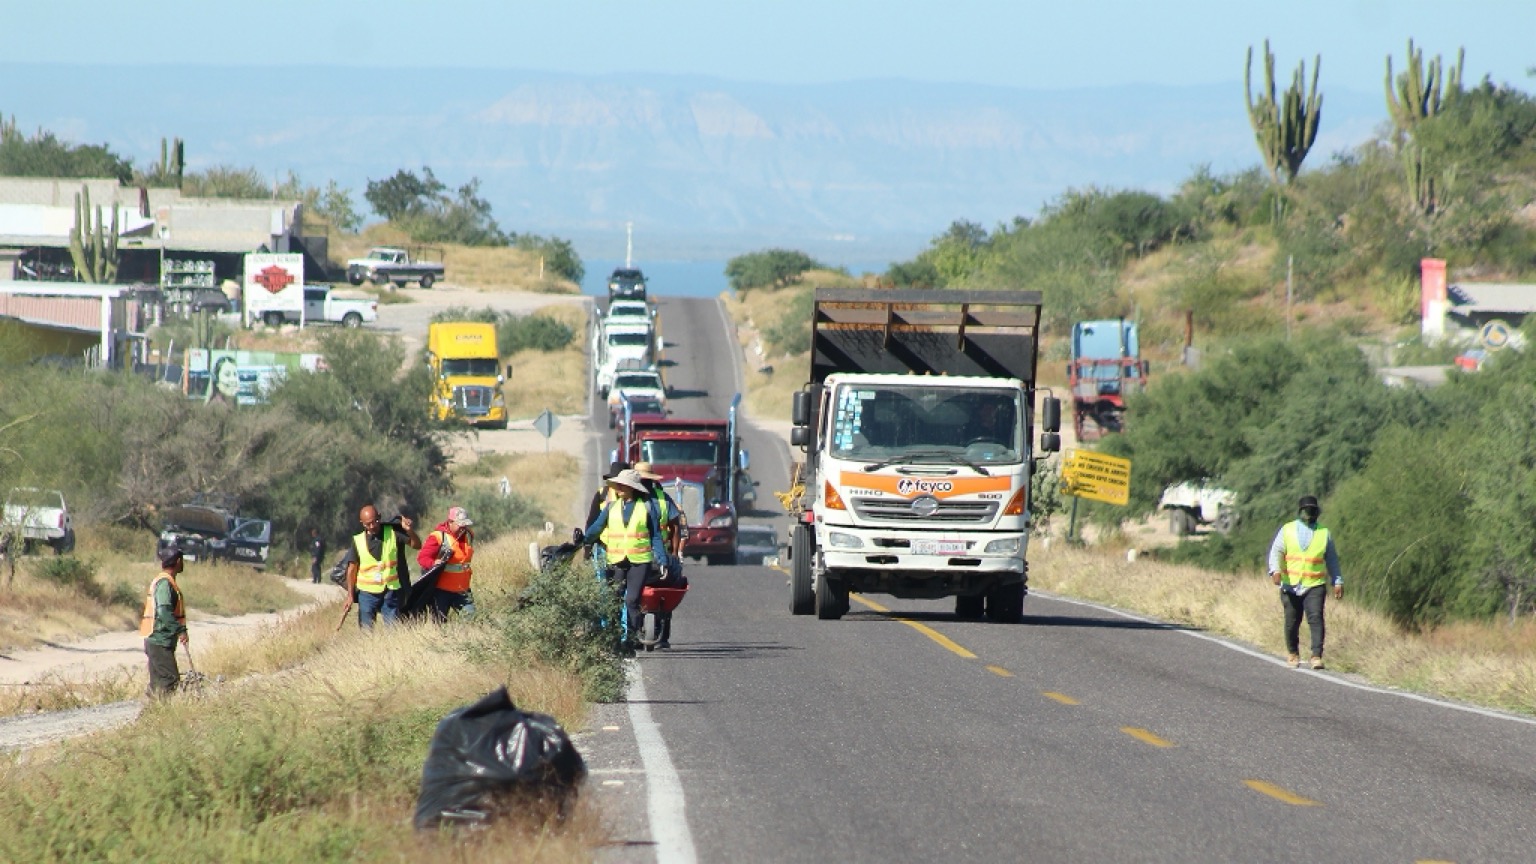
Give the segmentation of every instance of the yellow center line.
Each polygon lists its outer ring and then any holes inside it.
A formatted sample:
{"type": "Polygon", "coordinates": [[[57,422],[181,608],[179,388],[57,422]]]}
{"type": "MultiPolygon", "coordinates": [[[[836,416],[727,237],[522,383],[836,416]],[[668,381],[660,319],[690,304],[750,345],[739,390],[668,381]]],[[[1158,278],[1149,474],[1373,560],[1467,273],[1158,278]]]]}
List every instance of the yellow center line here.
{"type": "Polygon", "coordinates": [[[1286,803],[1297,806],[1321,806],[1321,803],[1298,795],[1278,786],[1259,780],[1249,779],[1244,781],[1245,785],[1254,790],[1286,803]]]}
{"type": "Polygon", "coordinates": [[[1134,727],[1121,727],[1120,731],[1149,745],[1161,748],[1173,748],[1175,744],[1145,729],[1134,727]]]}
{"type": "Polygon", "coordinates": [[[1048,698],[1065,705],[1079,705],[1078,700],[1064,694],[1058,692],[1046,691],[1041,694],[1048,698]]]}
{"type": "Polygon", "coordinates": [[[1013,673],[1006,669],[995,665],[989,665],[985,668],[991,672],[1002,677],[1009,678],[1014,677],[1013,673]]]}
{"type": "MultiPolygon", "coordinates": [[[[937,631],[919,622],[900,617],[895,617],[891,620],[898,621],[916,630],[944,648],[965,659],[976,659],[976,655],[937,631]]],[[[858,602],[876,612],[889,613],[891,610],[856,593],[851,593],[849,598],[858,602]]]]}

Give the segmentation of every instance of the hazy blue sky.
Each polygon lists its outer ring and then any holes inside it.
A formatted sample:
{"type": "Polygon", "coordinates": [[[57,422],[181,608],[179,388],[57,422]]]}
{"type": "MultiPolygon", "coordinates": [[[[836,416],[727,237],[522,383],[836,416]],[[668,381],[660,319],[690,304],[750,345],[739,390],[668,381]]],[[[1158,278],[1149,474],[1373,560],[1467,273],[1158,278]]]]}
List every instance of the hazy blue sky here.
{"type": "Polygon", "coordinates": [[[0,0],[6,40],[0,58],[16,62],[384,65],[414,67],[488,67],[596,74],[632,72],[694,74],[744,81],[807,83],[888,78],[1059,89],[1140,83],[1187,84],[1241,81],[1244,50],[1270,37],[1280,69],[1289,74],[1299,59],[1323,55],[1322,86],[1380,92],[1388,53],[1400,64],[1410,35],[1432,53],[1453,57],[1459,45],[1468,48],[1468,77],[1534,87],[1525,70],[1536,65],[1536,0],[1301,0],[1258,2],[1239,0],[882,0],[541,0],[537,2],[364,0],[163,0],[142,4],[88,0],[0,0]]]}

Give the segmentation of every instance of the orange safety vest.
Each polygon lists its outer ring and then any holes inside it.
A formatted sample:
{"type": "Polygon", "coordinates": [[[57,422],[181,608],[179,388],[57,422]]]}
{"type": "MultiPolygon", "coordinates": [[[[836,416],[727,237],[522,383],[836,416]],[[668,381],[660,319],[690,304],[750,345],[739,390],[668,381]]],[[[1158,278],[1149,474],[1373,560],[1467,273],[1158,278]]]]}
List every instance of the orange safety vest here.
{"type": "Polygon", "coordinates": [[[381,559],[375,559],[370,555],[367,547],[366,532],[354,535],[354,542],[359,561],[356,582],[358,591],[379,594],[387,590],[397,590],[401,587],[397,572],[398,566],[396,532],[391,528],[385,530],[381,528],[381,559]]]}
{"type": "Polygon", "coordinates": [[[441,538],[441,543],[449,548],[451,552],[437,580],[437,589],[460,594],[469,590],[472,573],[470,562],[473,556],[473,546],[469,534],[462,542],[447,532],[437,531],[441,538]]]}
{"type": "Polygon", "coordinates": [[[162,580],[170,582],[174,596],[173,613],[178,624],[185,626],[185,614],[183,598],[173,575],[162,571],[151,583],[148,589],[141,616],[140,635],[146,638],[153,634],[156,616],[155,588],[162,580]]]}

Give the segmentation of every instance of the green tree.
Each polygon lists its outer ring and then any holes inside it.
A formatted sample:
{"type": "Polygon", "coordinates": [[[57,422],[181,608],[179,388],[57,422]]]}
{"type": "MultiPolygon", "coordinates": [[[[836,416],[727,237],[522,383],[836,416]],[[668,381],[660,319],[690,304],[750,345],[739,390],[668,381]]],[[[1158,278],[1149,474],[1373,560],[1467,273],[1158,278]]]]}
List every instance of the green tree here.
{"type": "Polygon", "coordinates": [[[570,241],[559,238],[547,238],[532,234],[517,234],[511,243],[517,248],[527,250],[540,256],[545,270],[559,277],[579,284],[585,273],[584,264],[570,241]]]}
{"type": "Polygon", "coordinates": [[[88,178],[110,177],[127,184],[133,177],[131,161],[115,153],[106,145],[76,145],[61,141],[52,133],[40,129],[30,138],[20,134],[13,119],[0,124],[0,176],[88,178]]]}
{"type": "Polygon", "coordinates": [[[254,167],[240,168],[229,165],[216,165],[201,171],[190,172],[185,175],[181,186],[183,194],[192,197],[218,198],[244,200],[262,200],[272,198],[276,191],[274,183],[270,183],[254,167]]]}
{"type": "Polygon", "coordinates": [[[400,169],[391,177],[378,181],[369,180],[364,195],[365,199],[377,214],[389,221],[394,221],[423,212],[442,197],[448,187],[437,179],[429,167],[423,167],[421,178],[411,171],[400,169]]]}
{"type": "Polygon", "coordinates": [[[798,283],[805,273],[814,269],[825,269],[814,259],[800,251],[775,248],[737,256],[728,261],[725,272],[732,290],[741,293],[757,288],[777,287],[781,288],[798,283]]]}

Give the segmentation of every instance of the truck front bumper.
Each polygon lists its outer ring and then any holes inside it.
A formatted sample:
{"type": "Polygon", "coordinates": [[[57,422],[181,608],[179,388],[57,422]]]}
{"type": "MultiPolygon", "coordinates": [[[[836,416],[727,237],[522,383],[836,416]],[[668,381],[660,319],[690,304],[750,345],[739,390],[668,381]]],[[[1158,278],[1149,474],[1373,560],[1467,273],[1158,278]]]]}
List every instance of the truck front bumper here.
{"type": "Polygon", "coordinates": [[[1001,531],[979,532],[923,532],[817,524],[816,545],[822,569],[856,590],[877,591],[900,597],[920,598],[979,593],[994,586],[1024,582],[1027,535],[1021,532],[1001,531]]]}
{"type": "Polygon", "coordinates": [[[690,527],[688,537],[683,548],[683,555],[691,557],[700,557],[708,555],[734,555],[736,543],[735,530],[724,528],[698,528],[690,527]]]}

